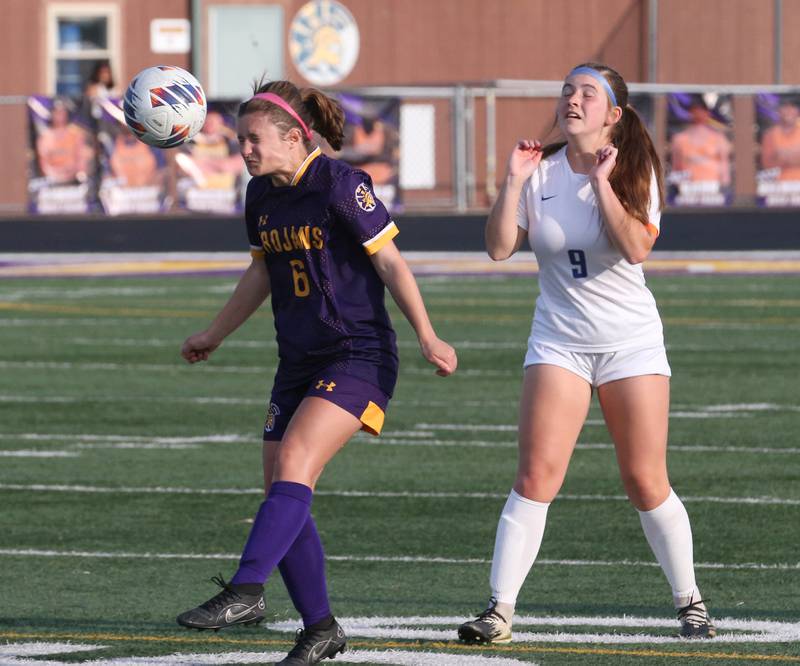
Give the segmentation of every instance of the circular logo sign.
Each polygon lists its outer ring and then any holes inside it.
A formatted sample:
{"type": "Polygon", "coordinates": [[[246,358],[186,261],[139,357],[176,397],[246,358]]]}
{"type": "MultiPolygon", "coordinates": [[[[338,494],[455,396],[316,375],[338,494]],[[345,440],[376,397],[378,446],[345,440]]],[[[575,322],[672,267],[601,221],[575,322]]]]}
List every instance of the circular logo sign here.
{"type": "Polygon", "coordinates": [[[359,207],[366,212],[371,212],[376,208],[376,204],[374,196],[366,184],[362,183],[357,186],[355,193],[356,201],[359,207]]]}
{"type": "Polygon", "coordinates": [[[303,76],[314,85],[334,85],[343,80],[352,70],[357,60],[359,51],[359,33],[357,25],[351,13],[341,4],[335,0],[312,0],[301,7],[293,19],[289,29],[289,52],[296,67],[303,76]]]}

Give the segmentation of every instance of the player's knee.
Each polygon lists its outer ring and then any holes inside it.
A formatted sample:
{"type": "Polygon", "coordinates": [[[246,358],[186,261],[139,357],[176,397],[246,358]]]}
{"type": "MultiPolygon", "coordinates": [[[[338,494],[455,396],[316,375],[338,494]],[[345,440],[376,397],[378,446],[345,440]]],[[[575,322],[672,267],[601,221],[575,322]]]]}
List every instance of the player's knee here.
{"type": "Polygon", "coordinates": [[[541,470],[535,471],[527,471],[518,473],[517,478],[515,482],[514,489],[518,494],[526,498],[539,502],[547,503],[552,502],[559,490],[562,482],[561,475],[541,470]]]}
{"type": "Polygon", "coordinates": [[[275,470],[273,478],[277,478],[285,480],[300,480],[305,479],[308,475],[308,456],[301,442],[285,439],[279,446],[275,456],[274,466],[275,470]]]}
{"type": "Polygon", "coordinates": [[[666,498],[669,493],[669,481],[660,474],[652,474],[631,472],[623,475],[622,481],[629,499],[638,510],[650,510],[660,505],[666,498]]]}

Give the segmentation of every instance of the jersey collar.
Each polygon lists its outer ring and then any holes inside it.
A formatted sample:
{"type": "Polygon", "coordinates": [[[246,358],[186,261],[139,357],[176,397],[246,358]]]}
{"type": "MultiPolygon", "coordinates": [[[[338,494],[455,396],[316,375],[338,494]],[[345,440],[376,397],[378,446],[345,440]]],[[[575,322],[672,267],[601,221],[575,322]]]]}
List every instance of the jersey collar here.
{"type": "Polygon", "coordinates": [[[312,162],[321,155],[321,150],[318,145],[314,150],[310,152],[295,173],[290,183],[291,186],[296,186],[312,162]]]}

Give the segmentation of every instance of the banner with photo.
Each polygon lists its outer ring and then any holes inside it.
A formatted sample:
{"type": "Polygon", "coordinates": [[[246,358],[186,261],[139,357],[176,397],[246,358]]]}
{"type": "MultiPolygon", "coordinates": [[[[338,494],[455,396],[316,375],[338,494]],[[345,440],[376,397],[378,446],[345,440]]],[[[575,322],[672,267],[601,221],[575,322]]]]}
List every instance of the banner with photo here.
{"type": "Polygon", "coordinates": [[[220,213],[235,213],[243,210],[244,164],[239,152],[236,128],[235,104],[209,100],[205,123],[201,131],[190,141],[180,147],[176,153],[178,207],[185,210],[220,213]]]}
{"type": "Polygon", "coordinates": [[[399,182],[399,157],[400,99],[392,97],[364,97],[359,95],[340,93],[337,97],[345,112],[345,134],[342,149],[336,157],[366,172],[372,179],[376,195],[390,212],[399,212],[402,203],[399,182]]]}
{"type": "Polygon", "coordinates": [[[46,214],[85,213],[92,209],[95,186],[95,139],[90,116],[81,112],[77,103],[69,98],[33,96],[28,99],[29,133],[30,141],[28,190],[30,212],[46,214]]]}
{"type": "Polygon", "coordinates": [[[667,126],[668,153],[667,166],[667,203],[678,206],[722,206],[732,203],[734,189],[732,127],[732,99],[730,94],[706,93],[702,94],[674,93],[667,96],[668,109],[667,126]]]}
{"type": "Polygon", "coordinates": [[[772,206],[800,206],[800,95],[792,94],[759,94],[754,97],[756,118],[756,138],[759,149],[756,159],[757,198],[759,205],[772,206]]]}
{"type": "Polygon", "coordinates": [[[151,214],[169,210],[172,200],[168,195],[168,170],[164,151],[147,145],[137,139],[126,125],[121,107],[121,99],[108,98],[97,101],[97,137],[99,149],[99,162],[100,182],[98,195],[103,211],[110,215],[131,214],[151,214]]]}

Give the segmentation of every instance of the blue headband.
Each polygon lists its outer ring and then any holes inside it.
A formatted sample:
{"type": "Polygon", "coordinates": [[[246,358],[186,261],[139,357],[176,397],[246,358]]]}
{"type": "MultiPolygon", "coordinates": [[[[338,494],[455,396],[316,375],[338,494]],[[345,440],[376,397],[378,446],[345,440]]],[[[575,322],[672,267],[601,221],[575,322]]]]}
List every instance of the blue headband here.
{"type": "Polygon", "coordinates": [[[586,66],[580,66],[573,69],[568,75],[569,76],[580,74],[589,75],[600,83],[604,88],[612,103],[612,106],[618,106],[615,94],[606,78],[596,69],[586,66]]]}

